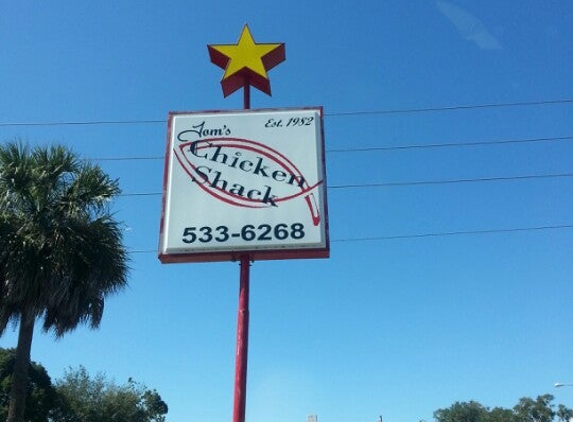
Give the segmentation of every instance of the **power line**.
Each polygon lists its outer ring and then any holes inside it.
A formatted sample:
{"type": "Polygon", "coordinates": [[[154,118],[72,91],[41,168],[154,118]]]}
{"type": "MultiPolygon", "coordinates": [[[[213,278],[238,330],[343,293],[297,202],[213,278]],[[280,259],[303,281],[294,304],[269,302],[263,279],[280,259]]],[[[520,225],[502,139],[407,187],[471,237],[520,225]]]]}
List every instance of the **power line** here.
{"type": "MultiPolygon", "coordinates": [[[[375,115],[394,114],[442,112],[479,109],[536,106],[556,105],[573,103],[573,99],[559,99],[557,100],[548,100],[498,103],[478,104],[415,108],[395,109],[369,110],[325,113],[325,117],[339,117],[354,116],[375,115]]],[[[89,121],[38,122],[8,122],[0,123],[0,127],[37,126],[71,126],[104,125],[130,125],[153,124],[165,124],[167,120],[158,120],[132,119],[130,120],[111,120],[89,121]]]]}
{"type": "MultiPolygon", "coordinates": [[[[368,237],[356,237],[336,239],[331,239],[330,243],[344,243],[367,242],[380,241],[407,240],[427,238],[446,237],[474,235],[506,234],[524,232],[532,232],[569,229],[573,228],[573,224],[564,224],[562,225],[552,225],[528,227],[494,229],[472,230],[467,230],[443,232],[437,232],[419,233],[399,235],[374,236],[368,237]]],[[[129,253],[157,253],[157,249],[142,249],[140,250],[130,250],[129,253]]]]}
{"type": "Polygon", "coordinates": [[[38,127],[61,126],[88,126],[111,125],[132,125],[155,124],[165,124],[167,120],[152,120],[134,119],[132,120],[112,120],[90,121],[83,121],[41,122],[8,122],[0,123],[0,127],[19,127],[23,126],[38,127]]]}
{"type": "MultiPolygon", "coordinates": [[[[566,141],[573,140],[573,135],[568,136],[515,139],[476,141],[450,143],[416,144],[371,147],[355,148],[327,149],[325,153],[341,153],[389,151],[417,149],[433,149],[459,147],[487,146],[513,144],[536,143],[545,142],[566,141]]],[[[99,162],[108,161],[126,161],[163,160],[165,156],[129,156],[127,157],[112,157],[86,158],[86,160],[99,162]]]]}
{"type": "MultiPolygon", "coordinates": [[[[338,185],[330,185],[327,189],[364,189],[388,187],[399,187],[412,186],[435,185],[456,184],[467,183],[488,182],[511,181],[515,181],[541,179],[560,178],[573,177],[573,173],[561,173],[559,174],[549,174],[527,175],[474,178],[439,180],[424,180],[405,182],[393,182],[371,183],[350,184],[338,185]]],[[[124,193],[117,196],[124,197],[147,196],[158,196],[162,194],[161,192],[142,192],[138,193],[124,193]]]]}
{"type": "Polygon", "coordinates": [[[330,189],[346,189],[369,188],[392,187],[414,186],[429,185],[438,185],[464,183],[487,182],[509,181],[554,178],[572,177],[573,173],[563,173],[561,174],[527,175],[500,177],[490,177],[466,179],[460,179],[438,180],[431,181],[427,180],[407,182],[394,182],[372,183],[338,185],[336,185],[327,187],[330,189]]]}
{"type": "Polygon", "coordinates": [[[326,150],[326,153],[337,153],[360,152],[389,151],[415,149],[424,149],[443,148],[460,147],[485,146],[494,145],[517,144],[528,143],[547,142],[572,140],[573,136],[563,136],[561,137],[548,137],[536,138],[514,139],[483,141],[476,141],[453,143],[416,144],[403,145],[385,146],[375,147],[353,148],[334,149],[326,150]]]}
{"type": "Polygon", "coordinates": [[[527,232],[549,230],[568,229],[573,228],[573,224],[566,224],[562,225],[542,226],[533,227],[511,228],[494,229],[472,230],[445,232],[424,233],[401,235],[377,236],[369,237],[340,239],[330,240],[334,243],[351,242],[360,242],[375,241],[390,240],[411,239],[437,237],[459,236],[466,235],[501,234],[506,233],[527,232]]]}
{"type": "Polygon", "coordinates": [[[549,100],[522,102],[498,103],[464,105],[421,108],[399,109],[376,110],[364,111],[339,112],[335,113],[325,113],[325,116],[335,116],[339,117],[346,116],[374,115],[391,114],[419,113],[467,110],[477,109],[513,107],[536,106],[573,103],[573,99],[563,99],[561,100],[549,100]]]}
{"type": "Polygon", "coordinates": [[[96,158],[87,158],[83,160],[88,161],[95,161],[99,162],[106,161],[132,161],[159,160],[164,160],[165,156],[133,156],[131,157],[118,157],[96,158]]]}
{"type": "Polygon", "coordinates": [[[163,194],[160,192],[139,192],[137,193],[122,193],[116,196],[121,197],[135,197],[154,196],[159,196],[163,194]]]}

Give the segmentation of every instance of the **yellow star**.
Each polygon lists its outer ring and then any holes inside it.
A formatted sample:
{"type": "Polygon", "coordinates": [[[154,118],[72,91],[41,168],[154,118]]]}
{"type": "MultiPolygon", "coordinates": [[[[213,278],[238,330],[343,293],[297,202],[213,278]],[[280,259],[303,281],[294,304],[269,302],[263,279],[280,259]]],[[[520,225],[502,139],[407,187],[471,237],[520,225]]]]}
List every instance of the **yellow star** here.
{"type": "Polygon", "coordinates": [[[255,42],[249,29],[248,25],[244,25],[238,43],[233,45],[208,45],[209,54],[212,62],[225,70],[221,83],[225,97],[248,84],[267,94],[271,96],[270,83],[266,72],[285,60],[285,50],[284,43],[271,43],[259,44],[255,42]]]}

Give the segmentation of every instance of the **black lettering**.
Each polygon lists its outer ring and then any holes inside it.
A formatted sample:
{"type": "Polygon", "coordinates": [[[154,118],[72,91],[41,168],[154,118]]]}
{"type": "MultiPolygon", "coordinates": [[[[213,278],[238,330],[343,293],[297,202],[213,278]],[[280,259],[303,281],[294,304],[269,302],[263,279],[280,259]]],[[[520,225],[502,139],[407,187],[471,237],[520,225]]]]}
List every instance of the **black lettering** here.
{"type": "Polygon", "coordinates": [[[245,167],[252,167],[253,165],[253,163],[247,160],[245,160],[241,162],[239,166],[240,169],[246,172],[250,172],[250,169],[246,169],[245,167]]]}
{"type": "Polygon", "coordinates": [[[271,195],[271,187],[266,185],[265,184],[266,190],[262,200],[263,203],[268,203],[273,206],[276,207],[277,207],[277,205],[275,201],[276,198],[277,200],[277,196],[273,195],[271,195]]]}
{"type": "Polygon", "coordinates": [[[291,173],[289,181],[286,183],[292,186],[295,181],[298,183],[296,183],[301,189],[304,188],[304,185],[306,182],[303,176],[297,176],[291,173]]]}
{"type": "Polygon", "coordinates": [[[275,180],[280,182],[284,181],[287,175],[288,174],[283,171],[279,170],[277,170],[272,173],[271,177],[275,180]]]}
{"type": "Polygon", "coordinates": [[[247,197],[250,199],[256,199],[255,196],[260,196],[261,194],[261,192],[255,189],[253,189],[247,192],[247,197]]]}
{"type": "Polygon", "coordinates": [[[180,142],[186,142],[190,139],[185,139],[184,135],[190,133],[195,133],[198,137],[213,136],[227,136],[231,134],[231,130],[225,125],[221,128],[205,128],[205,120],[199,124],[190,127],[193,128],[180,132],[177,137],[180,142]]]}
{"type": "Polygon", "coordinates": [[[229,193],[239,196],[245,196],[243,195],[244,193],[245,187],[239,184],[233,184],[233,186],[229,191],[229,193]]]}
{"type": "Polygon", "coordinates": [[[205,121],[203,121],[203,122],[197,125],[192,126],[193,129],[190,129],[189,132],[193,132],[196,133],[200,138],[202,135],[205,123],[205,121]]]}
{"type": "Polygon", "coordinates": [[[262,165],[263,160],[261,157],[257,157],[258,159],[258,161],[254,170],[253,169],[253,174],[255,174],[260,175],[265,177],[269,177],[265,170],[268,170],[268,166],[264,165],[262,165]]]}
{"type": "MultiPolygon", "coordinates": [[[[197,144],[201,141],[194,141],[196,142],[192,142],[189,147],[189,151],[195,156],[199,158],[206,158],[207,156],[206,152],[205,155],[198,155],[197,151],[198,147],[197,144]]],[[[209,145],[210,147],[210,144],[209,145]]]]}
{"type": "Polygon", "coordinates": [[[236,168],[236,165],[241,155],[240,151],[235,153],[236,156],[232,158],[231,159],[231,164],[230,162],[229,167],[234,168],[236,168]]]}
{"type": "Polygon", "coordinates": [[[207,167],[203,166],[199,166],[195,171],[202,179],[203,180],[198,180],[195,178],[192,179],[197,183],[203,184],[207,182],[208,182],[208,177],[206,173],[210,173],[211,169],[207,167]]]}
{"type": "Polygon", "coordinates": [[[219,188],[221,190],[226,190],[227,184],[229,182],[225,181],[227,180],[221,179],[221,172],[217,171],[215,171],[215,177],[211,183],[210,186],[215,188],[219,188]],[[222,186],[220,187],[217,186],[220,182],[222,186]]]}
{"type": "MultiPolygon", "coordinates": [[[[290,173],[280,162],[275,163],[281,166],[277,169],[273,160],[266,160],[267,157],[262,154],[252,161],[243,158],[243,153],[233,149],[238,147],[227,145],[217,145],[206,140],[190,141],[189,153],[194,156],[216,164],[196,167],[192,179],[195,183],[202,184],[208,183],[213,188],[220,191],[225,191],[232,195],[258,201],[277,208],[281,198],[271,192],[271,186],[265,185],[261,190],[253,189],[249,190],[243,184],[231,183],[235,180],[229,180],[233,173],[228,174],[221,166],[233,168],[265,178],[270,178],[274,181],[303,189],[310,189],[306,180],[301,174],[290,173]]],[[[195,130],[205,132],[209,130],[203,127],[204,123],[194,126],[195,130]]]]}
{"type": "Polygon", "coordinates": [[[227,154],[221,152],[222,147],[221,146],[217,146],[214,153],[213,154],[210,159],[210,161],[214,162],[218,162],[222,164],[226,164],[227,162],[228,157],[227,154]],[[222,161],[218,161],[219,156],[220,157],[222,158],[222,161]]]}

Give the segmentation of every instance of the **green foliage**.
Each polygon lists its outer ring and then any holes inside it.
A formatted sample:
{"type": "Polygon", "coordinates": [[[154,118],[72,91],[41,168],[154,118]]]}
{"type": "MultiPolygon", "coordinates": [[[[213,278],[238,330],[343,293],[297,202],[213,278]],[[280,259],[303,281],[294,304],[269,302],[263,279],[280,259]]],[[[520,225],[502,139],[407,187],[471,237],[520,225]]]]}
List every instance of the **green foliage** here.
{"type": "Polygon", "coordinates": [[[105,297],[123,288],[127,283],[127,253],[122,244],[122,232],[119,224],[114,219],[108,208],[109,201],[120,192],[117,180],[112,180],[97,166],[82,161],[72,152],[61,146],[31,148],[14,142],[0,146],[0,336],[11,321],[20,323],[19,336],[13,373],[8,422],[24,422],[27,374],[35,321],[43,318],[43,329],[60,336],[84,322],[95,328],[99,326],[103,313],[105,297]]]}
{"type": "Polygon", "coordinates": [[[485,417],[484,422],[515,422],[513,410],[509,409],[497,407],[489,411],[485,417]]]}
{"type": "Polygon", "coordinates": [[[559,422],[567,422],[573,419],[573,410],[568,408],[565,406],[561,404],[559,404],[556,413],[557,418],[559,422]]]}
{"type": "MultiPolygon", "coordinates": [[[[60,413],[59,400],[58,395],[45,368],[38,363],[32,362],[29,369],[28,375],[29,379],[28,386],[28,394],[26,400],[25,420],[28,422],[47,422],[60,413]]],[[[15,358],[15,353],[14,349],[0,349],[0,420],[6,420],[8,411],[9,394],[12,382],[12,374],[15,358]]]]}
{"type": "Polygon", "coordinates": [[[489,410],[477,402],[471,401],[466,403],[455,402],[450,408],[437,410],[434,414],[434,418],[439,422],[483,422],[489,410]]]}
{"type": "Polygon", "coordinates": [[[59,337],[81,323],[88,323],[94,328],[99,325],[103,311],[104,297],[126,286],[126,252],[122,245],[122,230],[108,210],[109,201],[120,192],[118,182],[109,178],[99,167],[82,161],[72,152],[61,146],[28,148],[16,142],[0,146],[0,281],[0,335],[10,320],[17,321],[24,311],[37,317],[44,316],[43,330],[53,330],[59,337]]]}
{"type": "Polygon", "coordinates": [[[439,409],[434,412],[434,417],[437,422],[557,422],[568,422],[573,415],[573,411],[560,403],[556,411],[553,403],[554,397],[549,394],[544,394],[534,399],[526,397],[519,400],[518,404],[511,409],[507,409],[498,407],[490,409],[474,401],[466,402],[457,402],[448,408],[444,409],[439,409]]]}
{"type": "MultiPolygon", "coordinates": [[[[102,373],[91,378],[84,367],[67,371],[62,379],[56,381],[54,385],[44,367],[32,361],[28,373],[29,379],[24,420],[30,422],[164,422],[168,409],[167,405],[156,390],[151,390],[131,379],[123,386],[108,380],[102,373]]],[[[0,421],[5,421],[7,417],[12,374],[15,357],[14,349],[0,349],[0,421]]]]}
{"type": "Polygon", "coordinates": [[[168,407],[155,390],[149,390],[143,385],[137,383],[130,379],[122,386],[108,380],[102,373],[91,378],[84,367],[78,367],[80,369],[67,371],[64,377],[56,383],[56,389],[69,410],[68,417],[64,422],[164,422],[168,407]]]}
{"type": "Polygon", "coordinates": [[[515,422],[552,422],[556,414],[551,403],[555,397],[549,394],[544,394],[546,395],[539,396],[534,400],[530,398],[522,398],[517,405],[513,409],[516,417],[515,422]]]}

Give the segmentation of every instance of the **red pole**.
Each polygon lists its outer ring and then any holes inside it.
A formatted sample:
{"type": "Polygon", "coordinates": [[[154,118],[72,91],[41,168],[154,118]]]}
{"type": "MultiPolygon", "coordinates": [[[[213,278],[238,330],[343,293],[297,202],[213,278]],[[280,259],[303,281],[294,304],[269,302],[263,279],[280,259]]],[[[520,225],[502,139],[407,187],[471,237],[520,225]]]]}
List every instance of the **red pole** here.
{"type": "Polygon", "coordinates": [[[242,255],[240,259],[240,279],[239,302],[238,320],[237,329],[237,340],[235,374],[234,410],[233,415],[233,422],[245,422],[246,394],[247,368],[248,346],[249,314],[249,298],[250,264],[250,259],[249,255],[242,255]]]}
{"type": "MultiPolygon", "coordinates": [[[[239,301],[237,332],[235,374],[234,397],[233,422],[245,422],[246,397],[246,392],[248,349],[249,313],[249,294],[250,272],[250,257],[247,253],[240,256],[240,278],[239,301]]],[[[244,82],[244,109],[250,109],[250,86],[247,79],[244,82]]]]}
{"type": "Polygon", "coordinates": [[[250,85],[248,82],[248,80],[245,80],[244,87],[244,109],[250,109],[250,85]]]}

